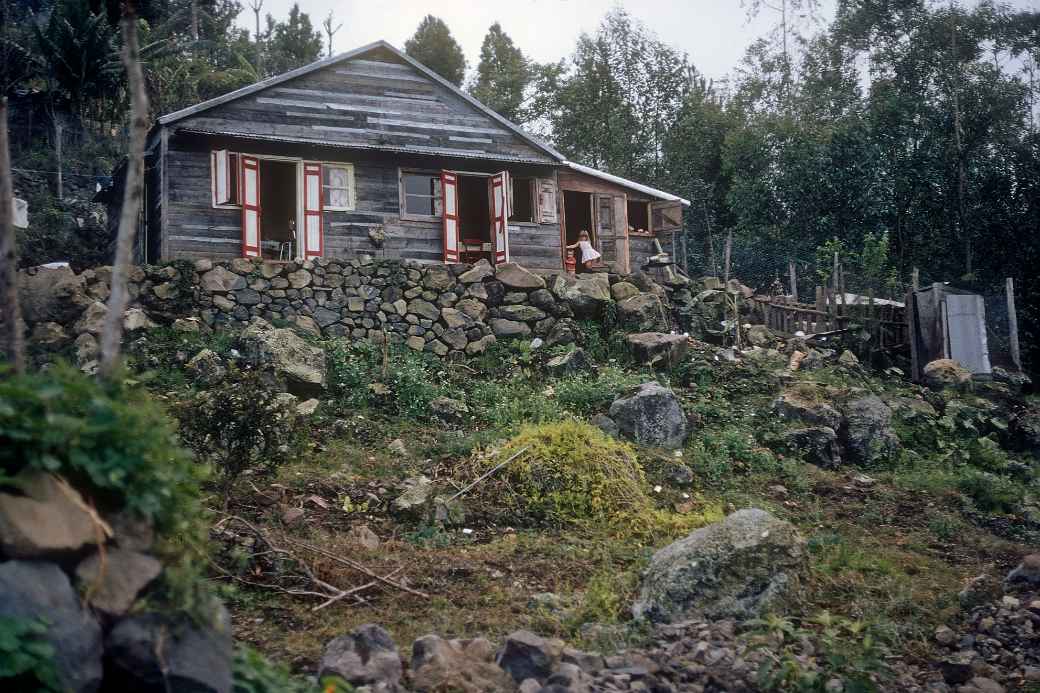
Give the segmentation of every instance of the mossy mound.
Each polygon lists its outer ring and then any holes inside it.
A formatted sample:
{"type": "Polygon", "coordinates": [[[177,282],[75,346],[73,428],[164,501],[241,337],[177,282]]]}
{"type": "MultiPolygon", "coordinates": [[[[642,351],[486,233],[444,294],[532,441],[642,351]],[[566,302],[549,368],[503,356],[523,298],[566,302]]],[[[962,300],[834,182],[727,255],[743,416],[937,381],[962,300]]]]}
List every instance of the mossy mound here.
{"type": "Polygon", "coordinates": [[[591,425],[572,420],[525,427],[496,455],[479,463],[485,470],[520,452],[518,456],[495,474],[484,486],[481,495],[490,507],[508,512],[515,523],[525,525],[569,525],[608,521],[653,511],[644,472],[631,445],[608,437],[591,425]]]}

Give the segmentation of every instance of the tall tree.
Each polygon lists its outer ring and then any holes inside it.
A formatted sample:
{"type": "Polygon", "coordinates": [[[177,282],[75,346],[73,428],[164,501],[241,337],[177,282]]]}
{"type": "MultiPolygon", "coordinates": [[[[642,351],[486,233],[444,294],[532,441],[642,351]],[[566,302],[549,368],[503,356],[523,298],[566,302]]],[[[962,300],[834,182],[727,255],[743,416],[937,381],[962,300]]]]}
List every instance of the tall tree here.
{"type": "Polygon", "coordinates": [[[489,29],[482,43],[480,60],[477,67],[477,74],[470,90],[474,97],[503,116],[515,122],[524,122],[523,111],[525,92],[532,79],[532,69],[520,49],[515,46],[512,40],[502,29],[497,21],[489,29]]]}
{"type": "Polygon", "coordinates": [[[413,36],[405,42],[405,52],[456,86],[461,86],[464,80],[467,63],[462,48],[454,38],[444,21],[432,15],[427,15],[421,22],[413,36]]]}
{"type": "Polygon", "coordinates": [[[0,346],[16,373],[22,372],[25,365],[22,326],[17,280],[16,236],[13,220],[13,194],[7,119],[7,94],[0,94],[0,326],[3,330],[0,346]]]}
{"type": "Polygon", "coordinates": [[[314,28],[308,15],[301,11],[298,4],[293,4],[286,21],[273,23],[270,41],[268,43],[268,54],[267,67],[271,74],[279,74],[313,62],[320,59],[324,43],[320,31],[314,28]]]}

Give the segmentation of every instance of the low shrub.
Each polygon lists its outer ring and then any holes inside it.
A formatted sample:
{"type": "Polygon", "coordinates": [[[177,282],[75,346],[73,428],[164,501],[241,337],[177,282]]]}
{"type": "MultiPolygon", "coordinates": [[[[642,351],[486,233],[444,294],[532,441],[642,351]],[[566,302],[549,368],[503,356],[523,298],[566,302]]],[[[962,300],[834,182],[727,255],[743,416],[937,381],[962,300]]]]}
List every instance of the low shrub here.
{"type": "Polygon", "coordinates": [[[605,411],[621,391],[644,381],[639,376],[627,373],[621,369],[613,367],[604,367],[595,375],[578,375],[562,379],[556,382],[554,386],[556,398],[561,407],[575,414],[586,415],[605,411]]]}
{"type": "Polygon", "coordinates": [[[35,691],[49,693],[58,693],[63,690],[53,665],[54,649],[45,639],[47,628],[43,623],[31,620],[0,616],[0,689],[11,691],[35,691]]]}
{"type": "Polygon", "coordinates": [[[690,445],[689,454],[690,464],[698,477],[710,483],[723,485],[730,482],[737,475],[748,475],[756,473],[779,473],[783,468],[771,451],[758,445],[753,435],[745,429],[733,426],[717,431],[707,431],[695,437],[690,445]]]}
{"type": "MultiPolygon", "coordinates": [[[[255,649],[246,645],[239,645],[235,650],[233,664],[233,693],[316,693],[318,689],[304,680],[292,676],[287,667],[271,662],[255,649]]],[[[338,689],[344,693],[347,689],[338,689]]]]}
{"type": "Polygon", "coordinates": [[[567,525],[597,520],[604,521],[651,509],[644,473],[631,446],[608,437],[595,427],[572,420],[524,427],[497,455],[480,461],[483,468],[489,468],[514,454],[520,455],[484,484],[484,490],[497,497],[495,506],[511,510],[518,518],[535,525],[567,525]]]}
{"type": "Polygon", "coordinates": [[[1024,491],[1017,483],[1010,479],[996,474],[971,468],[965,468],[957,481],[957,489],[972,500],[976,508],[983,511],[1011,513],[1017,510],[1021,505],[1024,495],[1024,491]]]}
{"type": "Polygon", "coordinates": [[[146,392],[118,378],[100,383],[67,365],[57,365],[44,373],[0,378],[0,474],[8,478],[29,469],[57,474],[65,478],[104,513],[126,510],[153,521],[159,533],[177,534],[198,517],[198,488],[204,469],[192,463],[189,455],[178,445],[172,422],[146,392]]]}
{"type": "Polygon", "coordinates": [[[547,396],[545,387],[520,377],[514,379],[501,381],[487,380],[476,381],[469,393],[468,403],[479,419],[502,428],[514,428],[522,424],[558,421],[564,416],[557,401],[547,396]]]}
{"type": "Polygon", "coordinates": [[[294,400],[271,387],[266,377],[259,372],[232,370],[221,384],[199,393],[195,397],[180,404],[176,410],[180,423],[181,439],[200,461],[210,464],[218,478],[218,487],[226,505],[235,481],[246,471],[268,475],[294,456],[300,442],[301,431],[297,423],[294,400]]]}

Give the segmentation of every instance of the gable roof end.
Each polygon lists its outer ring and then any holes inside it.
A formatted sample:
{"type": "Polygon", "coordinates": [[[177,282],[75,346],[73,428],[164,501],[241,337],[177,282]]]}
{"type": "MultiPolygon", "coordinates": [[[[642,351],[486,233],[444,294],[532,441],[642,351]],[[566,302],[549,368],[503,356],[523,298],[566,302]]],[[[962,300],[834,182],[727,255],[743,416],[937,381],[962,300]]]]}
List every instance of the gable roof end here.
{"type": "Polygon", "coordinates": [[[684,198],[639,183],[570,161],[564,160],[563,164],[571,169],[587,175],[611,182],[666,201],[678,202],[687,207],[691,206],[691,202],[684,198]]]}
{"type": "Polygon", "coordinates": [[[526,142],[561,162],[566,159],[558,151],[486,106],[410,56],[406,54],[384,40],[380,40],[343,53],[326,58],[278,75],[273,76],[231,92],[160,117],[157,122],[161,125],[169,125],[212,108],[238,99],[321,69],[349,60],[376,49],[384,48],[429,78],[433,80],[507,128],[526,142]]]}

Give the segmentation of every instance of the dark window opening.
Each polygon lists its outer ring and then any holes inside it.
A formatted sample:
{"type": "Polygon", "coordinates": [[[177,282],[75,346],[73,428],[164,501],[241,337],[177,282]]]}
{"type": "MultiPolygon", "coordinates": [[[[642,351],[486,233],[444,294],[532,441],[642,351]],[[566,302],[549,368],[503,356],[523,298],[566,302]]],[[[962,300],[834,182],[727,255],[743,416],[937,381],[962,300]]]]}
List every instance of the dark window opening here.
{"type": "Polygon", "coordinates": [[[440,216],[442,212],[441,197],[441,179],[439,174],[413,173],[404,173],[402,177],[403,197],[403,213],[407,215],[420,216],[440,216]]]}
{"type": "Polygon", "coordinates": [[[627,205],[629,234],[648,235],[652,232],[650,230],[649,203],[641,201],[634,201],[630,200],[627,205]]]}
{"type": "Polygon", "coordinates": [[[485,177],[469,176],[458,176],[459,233],[464,262],[474,262],[480,259],[486,259],[493,262],[493,252],[491,232],[491,217],[489,193],[489,179],[485,177]]]}
{"type": "MultiPolygon", "coordinates": [[[[572,245],[578,243],[581,231],[589,232],[590,240],[595,248],[599,243],[593,227],[592,202],[592,195],[588,193],[572,191],[563,191],[564,199],[564,218],[566,233],[566,245],[572,245]]],[[[581,249],[576,247],[573,251],[576,262],[578,273],[583,271],[581,249]]]]}
{"type": "Polygon", "coordinates": [[[259,173],[261,214],[260,221],[261,254],[263,258],[289,260],[294,259],[298,251],[298,237],[296,225],[297,190],[297,166],[295,162],[261,160],[259,173]]]}
{"type": "Polygon", "coordinates": [[[535,211],[534,180],[529,178],[512,178],[512,212],[508,221],[535,223],[535,211]]]}

